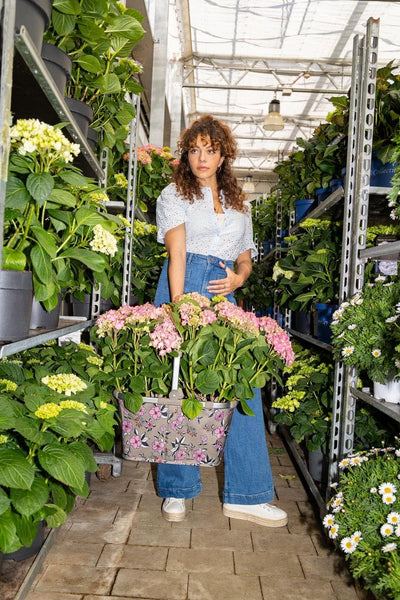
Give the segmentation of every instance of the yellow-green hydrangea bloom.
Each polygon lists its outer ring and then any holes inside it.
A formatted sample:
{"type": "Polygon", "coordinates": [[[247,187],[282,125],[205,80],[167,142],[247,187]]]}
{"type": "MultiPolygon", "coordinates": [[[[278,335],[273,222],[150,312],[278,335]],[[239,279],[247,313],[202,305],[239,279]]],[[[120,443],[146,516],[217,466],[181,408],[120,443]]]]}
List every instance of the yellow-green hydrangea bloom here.
{"type": "Polygon", "coordinates": [[[36,410],[34,414],[39,418],[44,419],[48,419],[53,418],[58,416],[62,409],[60,406],[53,402],[49,402],[42,405],[36,410]]]}
{"type": "Polygon", "coordinates": [[[87,387],[86,383],[75,374],[57,374],[43,377],[41,381],[51,389],[69,396],[78,392],[86,389],[87,387]]]}
{"type": "Polygon", "coordinates": [[[86,406],[82,403],[77,401],[71,400],[67,400],[65,401],[61,401],[60,404],[61,409],[75,409],[82,412],[87,413],[86,406]]]}
{"type": "Polygon", "coordinates": [[[16,391],[18,387],[18,385],[14,382],[10,380],[6,379],[0,379],[0,388],[2,391],[11,392],[16,391]]]}
{"type": "Polygon", "coordinates": [[[4,444],[7,443],[8,439],[8,437],[6,435],[2,434],[0,436],[0,444],[4,444]]]}
{"type": "Polygon", "coordinates": [[[88,356],[86,359],[88,363],[101,367],[103,364],[103,358],[95,356],[88,356]]]}

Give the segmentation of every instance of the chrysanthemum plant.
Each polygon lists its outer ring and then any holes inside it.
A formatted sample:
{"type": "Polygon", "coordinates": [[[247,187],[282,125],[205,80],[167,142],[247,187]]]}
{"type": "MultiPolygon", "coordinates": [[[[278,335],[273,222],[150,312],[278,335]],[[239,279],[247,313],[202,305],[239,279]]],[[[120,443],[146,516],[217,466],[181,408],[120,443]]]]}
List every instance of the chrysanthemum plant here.
{"type": "MultiPolygon", "coordinates": [[[[34,119],[20,119],[11,129],[11,145],[4,220],[4,240],[2,269],[32,270],[35,300],[42,302],[46,309],[50,310],[56,306],[61,288],[71,289],[81,285],[83,280],[87,287],[96,279],[103,279],[105,284],[110,282],[110,268],[112,257],[118,252],[118,241],[122,244],[126,226],[121,218],[108,213],[102,204],[108,200],[106,192],[100,189],[94,181],[84,176],[80,170],[72,165],[75,156],[79,155],[79,147],[68,140],[57,126],[52,126],[34,119]]],[[[109,290],[108,297],[114,292],[109,290]]]]}
{"type": "Polygon", "coordinates": [[[89,442],[101,450],[110,450],[114,442],[115,406],[109,402],[111,395],[101,384],[102,360],[90,346],[76,345],[71,342],[65,348],[54,345],[47,345],[26,351],[11,360],[0,361],[0,551],[5,553],[12,552],[22,546],[29,546],[36,535],[39,521],[45,521],[48,527],[57,527],[65,521],[68,513],[72,510],[76,496],[87,497],[89,490],[85,473],[97,471],[97,466],[89,442]]]}
{"type": "Polygon", "coordinates": [[[399,368],[399,354],[395,346],[399,343],[400,293],[400,283],[397,278],[378,276],[373,283],[367,283],[364,287],[363,291],[342,303],[334,314],[331,326],[333,335],[334,356],[349,366],[353,366],[367,375],[373,381],[384,383],[398,376],[399,368]]]}
{"type": "Polygon", "coordinates": [[[365,589],[371,589],[378,599],[387,600],[397,600],[400,596],[400,554],[399,550],[400,530],[400,502],[398,498],[398,492],[400,488],[400,454],[398,438],[394,447],[376,448],[346,457],[339,464],[340,472],[338,485],[333,483],[334,493],[327,506],[328,512],[322,521],[329,536],[340,550],[345,553],[350,571],[355,578],[360,579],[365,589]]]}
{"type": "Polygon", "coordinates": [[[144,397],[170,394],[172,383],[173,357],[180,355],[179,386],[183,392],[182,410],[191,419],[202,411],[202,402],[209,400],[219,402],[239,401],[247,414],[253,414],[245,401],[253,396],[253,388],[262,388],[272,376],[279,378],[279,373],[285,364],[291,364],[295,359],[288,335],[269,317],[257,318],[253,313],[247,312],[229,302],[222,296],[217,296],[210,300],[196,293],[184,294],[178,302],[155,307],[150,304],[135,307],[125,306],[115,311],[109,311],[100,316],[91,332],[92,339],[97,345],[104,359],[104,371],[108,373],[109,381],[117,390],[124,393],[126,407],[133,412],[138,412],[144,397]]]}

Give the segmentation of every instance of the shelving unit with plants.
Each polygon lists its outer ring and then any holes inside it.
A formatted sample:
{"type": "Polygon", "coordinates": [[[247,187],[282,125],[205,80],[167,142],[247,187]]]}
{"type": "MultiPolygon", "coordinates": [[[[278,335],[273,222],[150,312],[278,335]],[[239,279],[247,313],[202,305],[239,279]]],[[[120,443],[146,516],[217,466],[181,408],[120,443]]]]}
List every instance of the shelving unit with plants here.
{"type": "MultiPolygon", "coordinates": [[[[86,496],[88,492],[87,473],[96,471],[99,463],[114,460],[115,475],[122,462],[111,454],[94,461],[92,447],[109,452],[114,441],[115,409],[109,391],[100,385],[98,376],[101,360],[90,346],[79,347],[71,342],[61,346],[55,340],[86,328],[92,324],[92,319],[77,320],[62,317],[57,328],[41,331],[31,330],[28,337],[0,345],[0,358],[12,357],[19,361],[1,360],[2,425],[0,450],[2,469],[1,487],[3,506],[0,517],[0,550],[9,553],[23,545],[29,546],[36,533],[39,518],[55,529],[72,509],[76,495],[86,496]],[[30,513],[19,503],[18,498],[29,499],[30,513]]],[[[32,248],[39,253],[47,243],[50,258],[54,259],[61,247],[55,243],[58,233],[70,226],[69,216],[91,229],[108,220],[111,230],[120,229],[124,242],[126,223],[102,208],[108,163],[104,151],[100,161],[87,142],[45,66],[38,50],[23,24],[15,34],[15,0],[2,4],[1,34],[0,125],[1,136],[0,205],[1,242],[0,251],[4,259],[31,260],[31,255],[23,256],[26,245],[24,239],[20,250],[11,243],[5,252],[3,245],[9,232],[22,218],[19,210],[28,197],[38,203],[43,219],[38,219],[32,232],[32,248]],[[35,119],[45,120],[48,134],[52,135],[55,125],[63,121],[70,140],[80,146],[79,160],[72,165],[65,160],[57,163],[56,167],[63,167],[55,174],[30,172],[32,148],[26,147],[19,157],[10,138],[11,115],[21,124],[21,119],[29,119],[29,127],[35,119]],[[14,191],[12,206],[7,206],[7,195],[14,191]],[[52,223],[51,233],[42,226],[47,222],[52,223]],[[75,204],[83,198],[82,206],[75,204]],[[86,201],[91,194],[93,202],[86,201]]],[[[81,262],[99,274],[105,263],[92,261],[92,247],[81,262]]],[[[44,255],[34,266],[44,269],[48,261],[44,255]]],[[[68,257],[76,260],[78,249],[70,248],[68,257]]],[[[132,120],[132,113],[127,111],[123,120],[127,122],[132,120]]],[[[54,299],[52,294],[48,298],[49,309],[54,299]]],[[[19,234],[16,228],[13,240],[17,240],[19,234]]]]}
{"type": "MultiPolygon", "coordinates": [[[[363,246],[367,244],[367,228],[382,223],[382,214],[390,214],[385,208],[387,189],[368,185],[372,154],[372,144],[365,144],[364,140],[372,140],[372,129],[374,125],[374,99],[370,90],[375,90],[373,78],[377,76],[376,68],[371,68],[371,56],[376,61],[378,23],[370,18],[365,39],[355,38],[353,52],[353,77],[351,87],[354,92],[350,98],[337,99],[338,109],[329,117],[346,130],[349,136],[338,136],[339,146],[347,145],[346,182],[303,219],[292,227],[287,241],[289,248],[277,265],[274,275],[279,289],[277,303],[284,305],[286,301],[291,309],[310,308],[314,299],[321,297],[316,282],[320,282],[321,291],[327,299],[335,299],[338,304],[361,287],[364,281],[355,258],[360,254],[378,256],[379,249],[369,248],[367,253],[360,244],[359,225],[361,217],[366,230],[361,230],[363,246]],[[324,228],[332,235],[332,229],[338,229],[326,247],[318,247],[313,236],[307,242],[302,252],[301,242],[304,233],[310,235],[306,228],[310,226],[320,235],[324,228]],[[316,257],[308,256],[316,249],[316,257]],[[369,222],[365,217],[369,213],[369,222]]],[[[347,387],[342,363],[334,361],[335,373],[333,390],[332,427],[330,446],[330,470],[328,480],[332,481],[335,475],[339,458],[350,451],[355,427],[354,401],[351,407],[344,391],[356,388],[354,381],[352,386],[347,387]]],[[[289,331],[308,347],[328,351],[332,361],[332,346],[316,339],[314,335],[305,334],[293,328],[289,331]]],[[[315,485],[302,458],[299,454],[297,461],[321,510],[324,511],[324,500],[320,488],[315,489],[315,485]]],[[[375,119],[376,147],[380,152],[386,149],[390,135],[379,126],[375,119]]],[[[292,209],[293,193],[300,194],[301,190],[294,185],[292,176],[291,187],[281,190],[288,210],[292,209]]],[[[288,169],[293,174],[296,168],[304,168],[305,163],[297,153],[290,156],[288,169]]],[[[382,97],[388,98],[384,80],[377,92],[378,104],[382,105],[382,97]]],[[[321,177],[316,185],[303,169],[302,178],[314,189],[321,184],[321,177]]],[[[378,71],[379,76],[392,78],[393,68],[385,68],[378,71]]],[[[287,429],[287,442],[296,446],[287,429]]],[[[343,164],[335,163],[335,172],[340,171],[343,164]]],[[[389,252],[389,245],[385,244],[384,254],[389,252]]],[[[397,412],[386,407],[385,412],[397,412]]],[[[329,152],[329,144],[322,147],[329,152]]],[[[342,147],[336,153],[343,155],[342,147]]],[[[286,166],[280,167],[284,175],[286,166]]],[[[394,242],[393,249],[399,245],[394,242]]]]}

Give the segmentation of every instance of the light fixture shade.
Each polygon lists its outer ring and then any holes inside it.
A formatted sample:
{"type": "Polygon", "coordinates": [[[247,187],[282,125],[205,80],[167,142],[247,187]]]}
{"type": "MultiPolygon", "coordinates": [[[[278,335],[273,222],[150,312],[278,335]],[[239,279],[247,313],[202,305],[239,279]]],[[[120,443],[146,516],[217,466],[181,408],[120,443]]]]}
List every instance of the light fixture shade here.
{"type": "Polygon", "coordinates": [[[284,126],[284,122],[282,117],[280,113],[280,101],[275,98],[269,103],[269,111],[264,120],[263,127],[266,130],[275,131],[282,130],[284,126]]]}
{"type": "Polygon", "coordinates": [[[243,186],[243,191],[246,193],[254,193],[255,191],[255,186],[252,180],[252,176],[250,175],[249,175],[245,177],[245,182],[243,186]]]}

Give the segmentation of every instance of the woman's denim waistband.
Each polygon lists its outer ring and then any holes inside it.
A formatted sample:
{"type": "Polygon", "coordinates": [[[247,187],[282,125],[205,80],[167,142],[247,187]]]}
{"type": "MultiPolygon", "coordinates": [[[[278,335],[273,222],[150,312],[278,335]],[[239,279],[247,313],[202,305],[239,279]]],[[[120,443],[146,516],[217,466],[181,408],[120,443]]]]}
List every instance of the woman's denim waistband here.
{"type": "Polygon", "coordinates": [[[215,264],[219,265],[219,262],[223,262],[229,268],[233,269],[233,261],[224,259],[217,257],[209,255],[204,255],[187,252],[186,257],[186,265],[195,262],[200,263],[215,264]]]}

